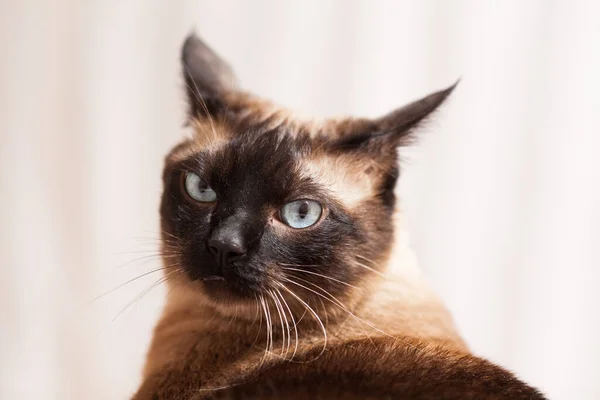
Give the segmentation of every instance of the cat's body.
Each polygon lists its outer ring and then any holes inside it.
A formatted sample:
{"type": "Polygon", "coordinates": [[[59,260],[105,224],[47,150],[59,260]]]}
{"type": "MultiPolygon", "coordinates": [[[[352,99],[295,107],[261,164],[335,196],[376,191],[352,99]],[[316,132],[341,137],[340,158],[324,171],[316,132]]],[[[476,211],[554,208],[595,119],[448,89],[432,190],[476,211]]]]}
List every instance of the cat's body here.
{"type": "Polygon", "coordinates": [[[455,329],[450,315],[422,279],[402,225],[393,192],[398,173],[396,148],[406,143],[415,127],[442,103],[453,88],[436,93],[377,120],[351,119],[311,123],[295,120],[292,114],[236,89],[230,68],[193,35],[184,45],[183,62],[190,103],[190,121],[197,134],[176,147],[167,157],[164,177],[165,191],[161,207],[165,269],[170,287],[164,312],[156,328],[144,373],[144,381],[134,400],[223,398],[358,399],[372,398],[431,399],[543,399],[542,395],[503,369],[471,354],[455,329]]]}

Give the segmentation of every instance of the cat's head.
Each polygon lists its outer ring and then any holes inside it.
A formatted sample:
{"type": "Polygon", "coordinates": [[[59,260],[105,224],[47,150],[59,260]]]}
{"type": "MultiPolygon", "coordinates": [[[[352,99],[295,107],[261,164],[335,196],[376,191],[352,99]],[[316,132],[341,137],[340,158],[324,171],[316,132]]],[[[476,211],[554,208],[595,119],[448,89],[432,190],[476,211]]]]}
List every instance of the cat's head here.
{"type": "Polygon", "coordinates": [[[434,93],[377,119],[342,119],[319,122],[303,121],[286,111],[240,90],[228,65],[195,36],[190,35],[183,46],[182,63],[189,104],[189,121],[195,135],[176,146],[166,158],[161,214],[165,263],[179,272],[186,284],[203,293],[216,305],[254,302],[262,297],[284,296],[292,301],[312,303],[323,296],[345,297],[384,267],[393,242],[395,199],[394,189],[399,175],[397,149],[410,142],[412,133],[450,94],[453,87],[434,93]]]}

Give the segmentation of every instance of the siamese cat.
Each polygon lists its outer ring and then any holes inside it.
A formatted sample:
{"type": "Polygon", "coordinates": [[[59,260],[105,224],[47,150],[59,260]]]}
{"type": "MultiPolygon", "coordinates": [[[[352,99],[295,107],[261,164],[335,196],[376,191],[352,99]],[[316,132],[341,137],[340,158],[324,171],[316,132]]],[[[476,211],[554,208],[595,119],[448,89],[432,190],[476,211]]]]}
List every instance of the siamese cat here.
{"type": "Polygon", "coordinates": [[[543,395],[507,370],[472,354],[457,332],[450,315],[423,280],[407,241],[394,191],[399,176],[398,153],[411,142],[420,125],[448,98],[455,86],[434,93],[377,119],[350,118],[320,121],[304,120],[281,107],[241,90],[230,67],[193,33],[185,40],[181,55],[189,107],[188,122],[195,132],[167,154],[163,176],[164,189],[160,208],[164,273],[169,287],[165,308],[156,327],[143,374],[143,382],[133,400],[260,399],[544,399],[543,395]]]}

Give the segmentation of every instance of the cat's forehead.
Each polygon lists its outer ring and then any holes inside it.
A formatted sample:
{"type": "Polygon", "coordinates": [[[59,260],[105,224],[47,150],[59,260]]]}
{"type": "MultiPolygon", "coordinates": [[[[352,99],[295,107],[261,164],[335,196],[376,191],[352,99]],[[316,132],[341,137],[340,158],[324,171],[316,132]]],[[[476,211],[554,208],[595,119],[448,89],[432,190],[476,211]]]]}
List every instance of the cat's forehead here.
{"type": "Polygon", "coordinates": [[[167,158],[167,162],[177,162],[199,153],[210,155],[228,156],[232,159],[248,158],[260,151],[264,157],[285,157],[292,158],[297,156],[315,154],[322,145],[328,141],[327,137],[323,136],[321,131],[312,128],[307,125],[293,124],[285,122],[275,123],[264,121],[260,124],[236,123],[204,119],[202,120],[191,120],[192,136],[173,148],[167,158]]]}
{"type": "MultiPolygon", "coordinates": [[[[291,139],[295,145],[310,149],[313,155],[317,155],[318,150],[323,150],[327,144],[353,132],[371,130],[373,123],[367,119],[345,118],[333,118],[321,119],[304,116],[296,111],[292,111],[265,99],[242,92],[236,92],[224,95],[227,106],[225,112],[220,116],[191,118],[189,124],[193,131],[193,137],[171,155],[175,158],[180,158],[196,151],[216,149],[223,146],[233,140],[245,140],[250,143],[263,133],[267,133],[275,146],[282,139],[291,139]]],[[[324,151],[320,154],[326,155],[324,151]]]]}

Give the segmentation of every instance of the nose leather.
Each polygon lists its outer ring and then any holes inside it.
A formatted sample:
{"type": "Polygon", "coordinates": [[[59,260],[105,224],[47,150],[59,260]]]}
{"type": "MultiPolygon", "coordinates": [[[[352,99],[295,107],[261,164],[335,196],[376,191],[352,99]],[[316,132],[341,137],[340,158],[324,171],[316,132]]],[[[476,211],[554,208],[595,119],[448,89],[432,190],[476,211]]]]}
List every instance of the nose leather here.
{"type": "Polygon", "coordinates": [[[221,269],[225,268],[233,262],[242,258],[247,252],[244,236],[244,227],[245,225],[240,216],[231,216],[217,228],[213,232],[210,238],[207,242],[208,251],[212,254],[221,269]]]}
{"type": "Polygon", "coordinates": [[[209,252],[214,256],[218,264],[221,268],[225,267],[234,261],[239,259],[245,255],[246,250],[242,243],[235,237],[221,237],[217,239],[210,239],[207,244],[209,252]]]}

